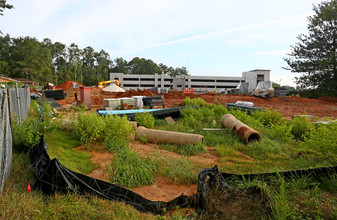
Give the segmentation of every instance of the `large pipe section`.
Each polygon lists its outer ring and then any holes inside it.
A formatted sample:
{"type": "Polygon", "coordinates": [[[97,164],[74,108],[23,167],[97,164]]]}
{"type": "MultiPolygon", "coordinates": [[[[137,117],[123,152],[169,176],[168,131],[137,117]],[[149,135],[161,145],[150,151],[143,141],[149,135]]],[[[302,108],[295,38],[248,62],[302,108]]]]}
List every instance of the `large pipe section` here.
{"type": "Polygon", "coordinates": [[[138,140],[144,135],[146,135],[147,139],[148,142],[161,144],[162,143],[172,144],[183,145],[201,143],[199,142],[203,143],[204,139],[205,138],[201,135],[185,133],[168,131],[152,129],[148,129],[142,126],[139,126],[137,130],[135,135],[135,139],[138,140]]]}
{"type": "Polygon", "coordinates": [[[253,141],[260,141],[261,139],[261,137],[259,133],[245,124],[238,120],[232,115],[230,114],[225,114],[221,119],[221,125],[222,127],[226,127],[231,129],[241,137],[247,144],[253,141]]]}

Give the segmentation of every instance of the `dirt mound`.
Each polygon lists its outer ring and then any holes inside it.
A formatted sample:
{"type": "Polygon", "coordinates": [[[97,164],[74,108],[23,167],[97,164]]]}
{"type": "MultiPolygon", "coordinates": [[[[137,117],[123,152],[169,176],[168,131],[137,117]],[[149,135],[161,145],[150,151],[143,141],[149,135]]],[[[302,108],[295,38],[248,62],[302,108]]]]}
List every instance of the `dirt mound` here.
{"type": "Polygon", "coordinates": [[[66,90],[70,87],[73,87],[73,83],[74,83],[79,86],[82,87],[85,85],[79,83],[75,81],[67,81],[63,83],[62,84],[55,87],[55,89],[61,89],[66,90]]]}

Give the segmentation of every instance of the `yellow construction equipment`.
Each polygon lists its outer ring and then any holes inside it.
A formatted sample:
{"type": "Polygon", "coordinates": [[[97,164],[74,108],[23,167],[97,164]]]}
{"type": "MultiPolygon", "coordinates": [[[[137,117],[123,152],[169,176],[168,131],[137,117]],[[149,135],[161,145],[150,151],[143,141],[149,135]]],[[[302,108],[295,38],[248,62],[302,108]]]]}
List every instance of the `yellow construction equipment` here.
{"type": "Polygon", "coordinates": [[[102,89],[108,86],[112,83],[116,83],[117,87],[118,86],[120,85],[118,80],[111,80],[107,81],[103,81],[99,82],[98,87],[102,89]]]}

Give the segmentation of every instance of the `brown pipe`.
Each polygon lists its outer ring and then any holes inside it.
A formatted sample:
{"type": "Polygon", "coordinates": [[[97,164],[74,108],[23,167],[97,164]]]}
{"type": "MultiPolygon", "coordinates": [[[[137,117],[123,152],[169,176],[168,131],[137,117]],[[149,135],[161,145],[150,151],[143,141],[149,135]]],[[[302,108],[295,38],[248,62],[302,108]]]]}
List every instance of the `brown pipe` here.
{"type": "Polygon", "coordinates": [[[241,137],[247,144],[253,141],[260,141],[261,139],[261,137],[259,133],[245,124],[238,120],[232,115],[231,114],[227,114],[223,116],[221,120],[221,125],[222,127],[226,127],[231,129],[241,137]]]}
{"type": "Polygon", "coordinates": [[[147,137],[147,141],[151,143],[155,143],[162,144],[160,143],[175,144],[180,145],[195,144],[200,142],[203,143],[204,139],[205,138],[201,135],[185,133],[175,132],[160,130],[152,129],[148,129],[142,126],[139,126],[137,130],[135,136],[136,141],[137,140],[141,140],[140,139],[144,133],[147,137]]]}

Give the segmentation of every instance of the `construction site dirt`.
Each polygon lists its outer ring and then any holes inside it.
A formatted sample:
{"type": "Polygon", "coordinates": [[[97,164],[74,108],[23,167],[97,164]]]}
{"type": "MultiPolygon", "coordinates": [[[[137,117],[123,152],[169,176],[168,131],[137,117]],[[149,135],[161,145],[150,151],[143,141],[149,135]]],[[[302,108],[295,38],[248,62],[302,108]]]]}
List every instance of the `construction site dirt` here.
{"type": "MultiPolygon", "coordinates": [[[[199,97],[203,99],[208,103],[217,103],[223,105],[230,103],[234,103],[238,101],[253,102],[255,107],[267,108],[271,110],[277,109],[278,112],[282,113],[284,118],[290,118],[295,115],[306,114],[313,115],[322,119],[326,117],[332,119],[337,118],[337,98],[329,97],[323,97],[316,99],[310,99],[297,96],[279,97],[275,97],[268,99],[245,95],[222,95],[217,93],[195,94],[184,94],[181,92],[170,92],[165,94],[164,95],[165,107],[168,108],[184,105],[184,101],[186,97],[195,98],[199,97]]],[[[144,90],[138,91],[134,90],[130,90],[126,92],[106,92],[97,87],[92,87],[92,104],[94,108],[102,108],[103,100],[109,98],[116,98],[138,96],[148,96],[157,95],[159,94],[148,90],[144,90]]],[[[75,93],[80,94],[80,88],[69,88],[65,90],[67,97],[63,100],[56,101],[60,104],[65,107],[74,103],[75,99],[75,93]]]]}

